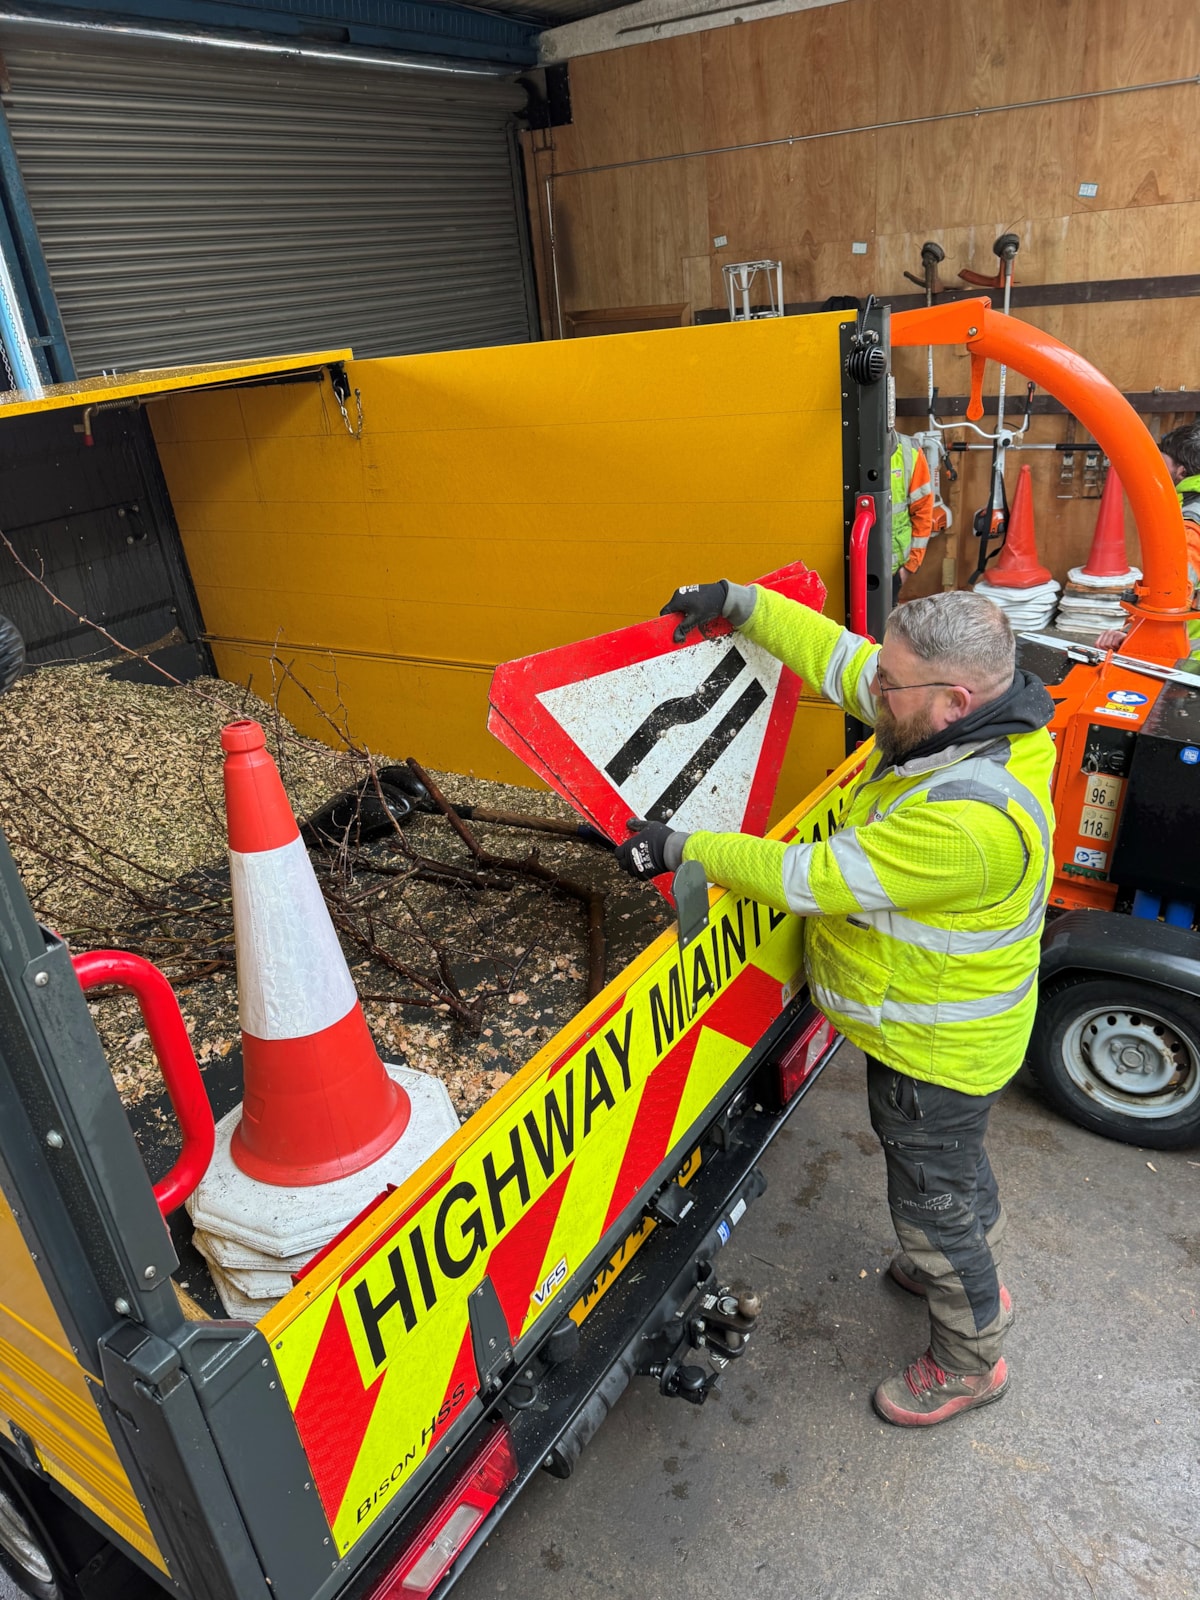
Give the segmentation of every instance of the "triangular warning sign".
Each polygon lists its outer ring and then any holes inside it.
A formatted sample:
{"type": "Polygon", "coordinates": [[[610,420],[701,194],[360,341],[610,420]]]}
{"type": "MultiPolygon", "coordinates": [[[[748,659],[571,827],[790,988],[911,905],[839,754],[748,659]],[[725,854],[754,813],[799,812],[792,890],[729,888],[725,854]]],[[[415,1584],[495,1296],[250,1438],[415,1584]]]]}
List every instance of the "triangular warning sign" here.
{"type": "MultiPolygon", "coordinates": [[[[631,816],[666,821],[683,830],[712,829],[761,833],[765,830],[798,699],[800,680],[760,647],[734,634],[724,621],[676,646],[671,637],[679,619],[667,616],[499,666],[491,681],[489,730],[614,843],[625,840],[631,816]]],[[[827,594],[818,575],[798,562],[756,581],[820,611],[827,594]]]]}

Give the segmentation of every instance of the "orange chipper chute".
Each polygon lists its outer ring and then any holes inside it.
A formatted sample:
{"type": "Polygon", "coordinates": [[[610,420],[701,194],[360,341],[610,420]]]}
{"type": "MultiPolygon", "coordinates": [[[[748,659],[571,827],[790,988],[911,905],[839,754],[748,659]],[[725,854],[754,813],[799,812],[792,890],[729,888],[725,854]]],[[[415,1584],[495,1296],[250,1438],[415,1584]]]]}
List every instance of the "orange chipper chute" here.
{"type": "Polygon", "coordinates": [[[1170,665],[1189,653],[1186,622],[1191,615],[1185,532],[1179,503],[1159,450],[1137,414],[1111,382],[1081,356],[1045,332],[991,309],[990,299],[983,297],[895,314],[891,319],[891,342],[894,347],[965,344],[971,356],[971,394],[967,417],[974,421],[983,415],[983,375],[988,358],[1017,370],[1056,398],[1091,432],[1118,473],[1132,507],[1141,542],[1145,577],[1137,586],[1137,602],[1128,606],[1134,625],[1127,647],[1148,661],[1170,665]]]}

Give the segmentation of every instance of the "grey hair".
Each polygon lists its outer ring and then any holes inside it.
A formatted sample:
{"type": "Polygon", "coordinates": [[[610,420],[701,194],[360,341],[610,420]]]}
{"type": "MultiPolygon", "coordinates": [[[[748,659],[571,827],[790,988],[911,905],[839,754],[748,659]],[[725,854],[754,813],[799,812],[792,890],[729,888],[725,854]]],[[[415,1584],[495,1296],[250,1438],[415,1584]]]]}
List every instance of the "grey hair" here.
{"type": "Polygon", "coordinates": [[[1015,637],[1005,612],[987,598],[974,592],[955,591],[914,599],[892,611],[887,632],[904,643],[921,659],[936,664],[947,676],[974,688],[1007,687],[1015,672],[1015,637]]]}

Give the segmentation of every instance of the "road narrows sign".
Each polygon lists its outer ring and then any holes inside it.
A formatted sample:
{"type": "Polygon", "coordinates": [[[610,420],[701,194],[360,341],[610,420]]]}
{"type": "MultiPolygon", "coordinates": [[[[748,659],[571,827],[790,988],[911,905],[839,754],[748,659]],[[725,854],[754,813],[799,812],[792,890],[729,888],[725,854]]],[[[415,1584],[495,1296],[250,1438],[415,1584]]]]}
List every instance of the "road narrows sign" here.
{"type": "MultiPolygon", "coordinates": [[[[800,680],[762,648],[737,635],[722,622],[676,646],[672,637],[678,618],[657,619],[499,666],[491,683],[489,729],[582,815],[618,843],[627,836],[626,821],[637,815],[684,828],[764,832],[798,699],[800,680]]],[[[819,610],[826,595],[819,576],[799,562],[757,581],[819,610]]]]}

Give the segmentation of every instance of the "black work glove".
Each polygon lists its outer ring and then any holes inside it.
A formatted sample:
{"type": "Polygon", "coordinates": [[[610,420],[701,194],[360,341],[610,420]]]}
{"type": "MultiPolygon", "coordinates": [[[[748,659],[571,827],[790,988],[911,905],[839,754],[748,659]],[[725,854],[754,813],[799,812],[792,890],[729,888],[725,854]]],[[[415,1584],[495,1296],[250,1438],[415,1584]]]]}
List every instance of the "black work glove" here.
{"type": "Polygon", "coordinates": [[[678,836],[682,839],[684,835],[661,822],[630,819],[626,825],[631,831],[636,830],[631,838],[616,847],[615,858],[622,869],[638,880],[647,880],[676,869],[680,863],[682,844],[677,851],[672,851],[673,865],[668,863],[667,852],[671,841],[678,836]]]}
{"type": "Polygon", "coordinates": [[[683,619],[672,635],[675,643],[683,643],[690,631],[699,629],[721,618],[728,595],[729,586],[725,579],[715,583],[684,586],[676,590],[659,615],[680,614],[683,619]]]}

